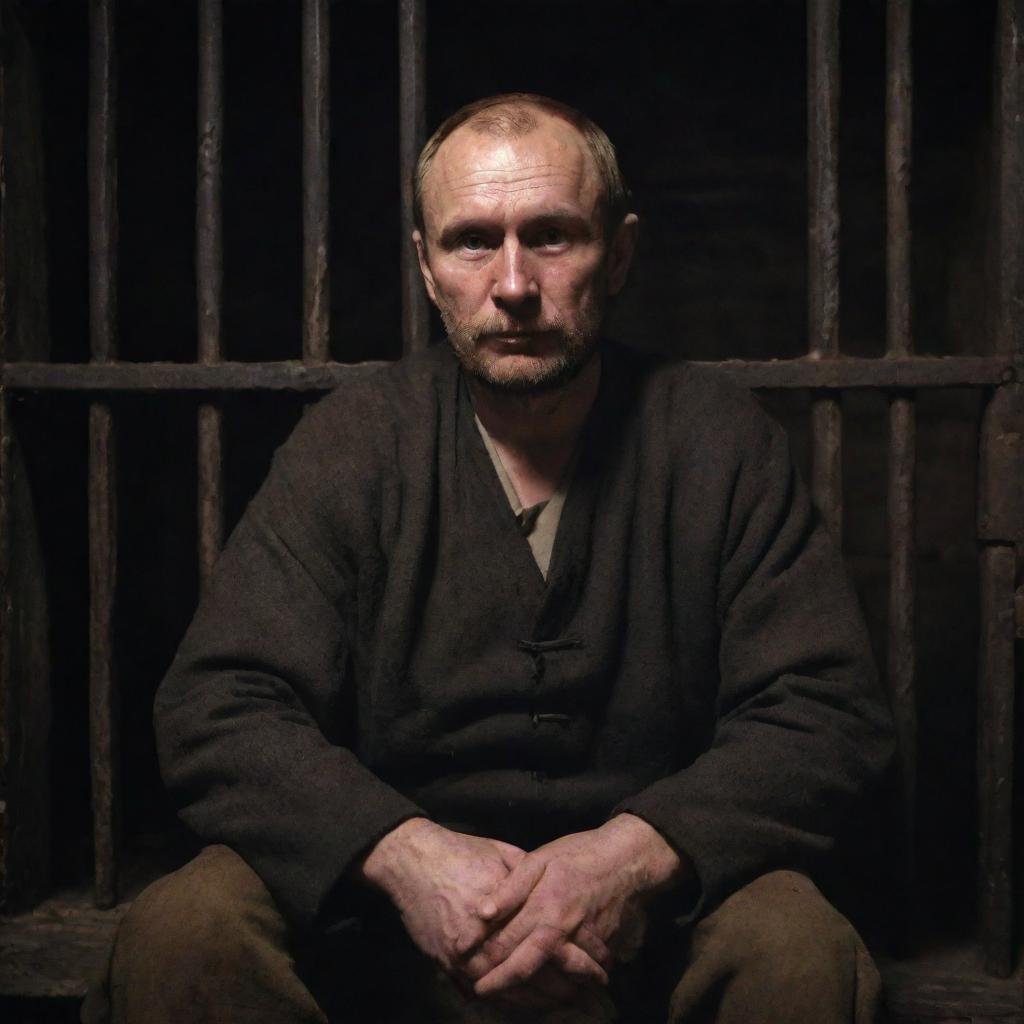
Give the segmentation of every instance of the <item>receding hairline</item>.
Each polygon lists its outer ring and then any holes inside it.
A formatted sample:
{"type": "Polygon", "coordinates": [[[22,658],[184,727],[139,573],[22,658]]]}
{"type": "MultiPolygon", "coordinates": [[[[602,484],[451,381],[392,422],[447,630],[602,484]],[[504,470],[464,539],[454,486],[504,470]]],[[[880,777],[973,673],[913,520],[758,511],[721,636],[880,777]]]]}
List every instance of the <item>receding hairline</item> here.
{"type": "Polygon", "coordinates": [[[583,151],[589,157],[600,186],[599,202],[602,207],[607,225],[614,227],[627,213],[631,196],[618,166],[614,147],[602,129],[583,113],[568,105],[544,96],[526,93],[508,93],[484,98],[459,109],[441,124],[424,146],[417,161],[413,176],[413,219],[418,230],[425,235],[423,208],[423,186],[425,178],[439,150],[450,137],[464,127],[478,135],[511,139],[522,138],[540,129],[543,124],[542,117],[564,122],[572,128],[583,143],[583,151]]]}

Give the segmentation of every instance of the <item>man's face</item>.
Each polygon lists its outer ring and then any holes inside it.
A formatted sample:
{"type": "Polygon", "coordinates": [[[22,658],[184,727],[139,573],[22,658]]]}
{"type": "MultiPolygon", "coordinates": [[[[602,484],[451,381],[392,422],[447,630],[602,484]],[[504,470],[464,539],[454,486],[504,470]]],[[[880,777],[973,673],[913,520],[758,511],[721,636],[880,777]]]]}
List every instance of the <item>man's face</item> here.
{"type": "Polygon", "coordinates": [[[572,379],[596,348],[608,296],[621,288],[632,252],[633,216],[610,247],[604,233],[599,175],[583,139],[567,122],[537,112],[538,128],[519,138],[498,138],[461,126],[440,146],[422,184],[426,239],[414,234],[428,293],[440,312],[456,355],[471,374],[499,389],[525,394],[552,389],[572,379]]]}

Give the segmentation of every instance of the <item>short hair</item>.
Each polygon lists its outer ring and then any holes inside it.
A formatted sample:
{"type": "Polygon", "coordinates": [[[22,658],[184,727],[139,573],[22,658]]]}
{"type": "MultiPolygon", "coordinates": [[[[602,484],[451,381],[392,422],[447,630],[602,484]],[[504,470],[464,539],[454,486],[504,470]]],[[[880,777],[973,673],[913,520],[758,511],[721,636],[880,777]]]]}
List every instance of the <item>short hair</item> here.
{"type": "Polygon", "coordinates": [[[604,131],[586,115],[569,105],[542,95],[517,92],[486,97],[463,106],[445,120],[428,140],[421,151],[414,170],[412,187],[414,224],[425,237],[425,226],[423,212],[423,181],[436,153],[447,138],[460,126],[467,124],[475,131],[497,137],[517,138],[527,134],[539,127],[539,122],[530,110],[539,110],[564,120],[575,128],[583,138],[594,161],[603,187],[600,202],[607,232],[613,230],[629,212],[631,194],[619,166],[614,146],[604,131]]]}

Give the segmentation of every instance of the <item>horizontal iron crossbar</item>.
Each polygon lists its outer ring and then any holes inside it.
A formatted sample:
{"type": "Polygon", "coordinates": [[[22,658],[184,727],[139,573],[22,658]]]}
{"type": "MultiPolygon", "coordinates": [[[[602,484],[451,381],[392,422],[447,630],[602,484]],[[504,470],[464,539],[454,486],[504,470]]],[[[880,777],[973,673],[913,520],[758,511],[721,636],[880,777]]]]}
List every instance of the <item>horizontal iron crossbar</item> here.
{"type": "MultiPolygon", "coordinates": [[[[172,391],[324,391],[378,363],[345,364],[332,362],[314,365],[293,361],[269,362],[225,362],[208,364],[119,362],[68,364],[13,362],[0,366],[0,384],[15,391],[151,392],[172,391]]],[[[751,361],[730,360],[697,365],[713,366],[743,386],[770,389],[834,389],[873,388],[906,389],[996,385],[1024,378],[1024,362],[1009,355],[993,356],[846,358],[801,358],[789,360],[751,361]]]]}

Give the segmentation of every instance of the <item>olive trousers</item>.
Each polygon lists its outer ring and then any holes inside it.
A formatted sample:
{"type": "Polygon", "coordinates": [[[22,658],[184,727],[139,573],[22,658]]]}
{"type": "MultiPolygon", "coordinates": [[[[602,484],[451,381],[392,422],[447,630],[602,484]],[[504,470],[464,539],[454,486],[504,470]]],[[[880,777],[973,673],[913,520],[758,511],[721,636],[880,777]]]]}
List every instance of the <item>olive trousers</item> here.
{"type": "Polygon", "coordinates": [[[298,946],[263,883],[238,855],[224,846],[212,846],[180,870],[154,883],[135,901],[122,922],[111,951],[108,974],[94,985],[82,1009],[83,1024],[326,1024],[330,1022],[502,1024],[523,1021],[553,1024],[669,1022],[680,1024],[872,1024],[877,1018],[880,988],[877,969],[855,930],[803,875],[782,871],[760,876],[687,932],[675,928],[651,935],[639,958],[616,969],[597,1010],[518,1011],[465,995],[411,945],[396,920],[376,930],[368,925],[319,938],[314,946],[298,946]]]}

